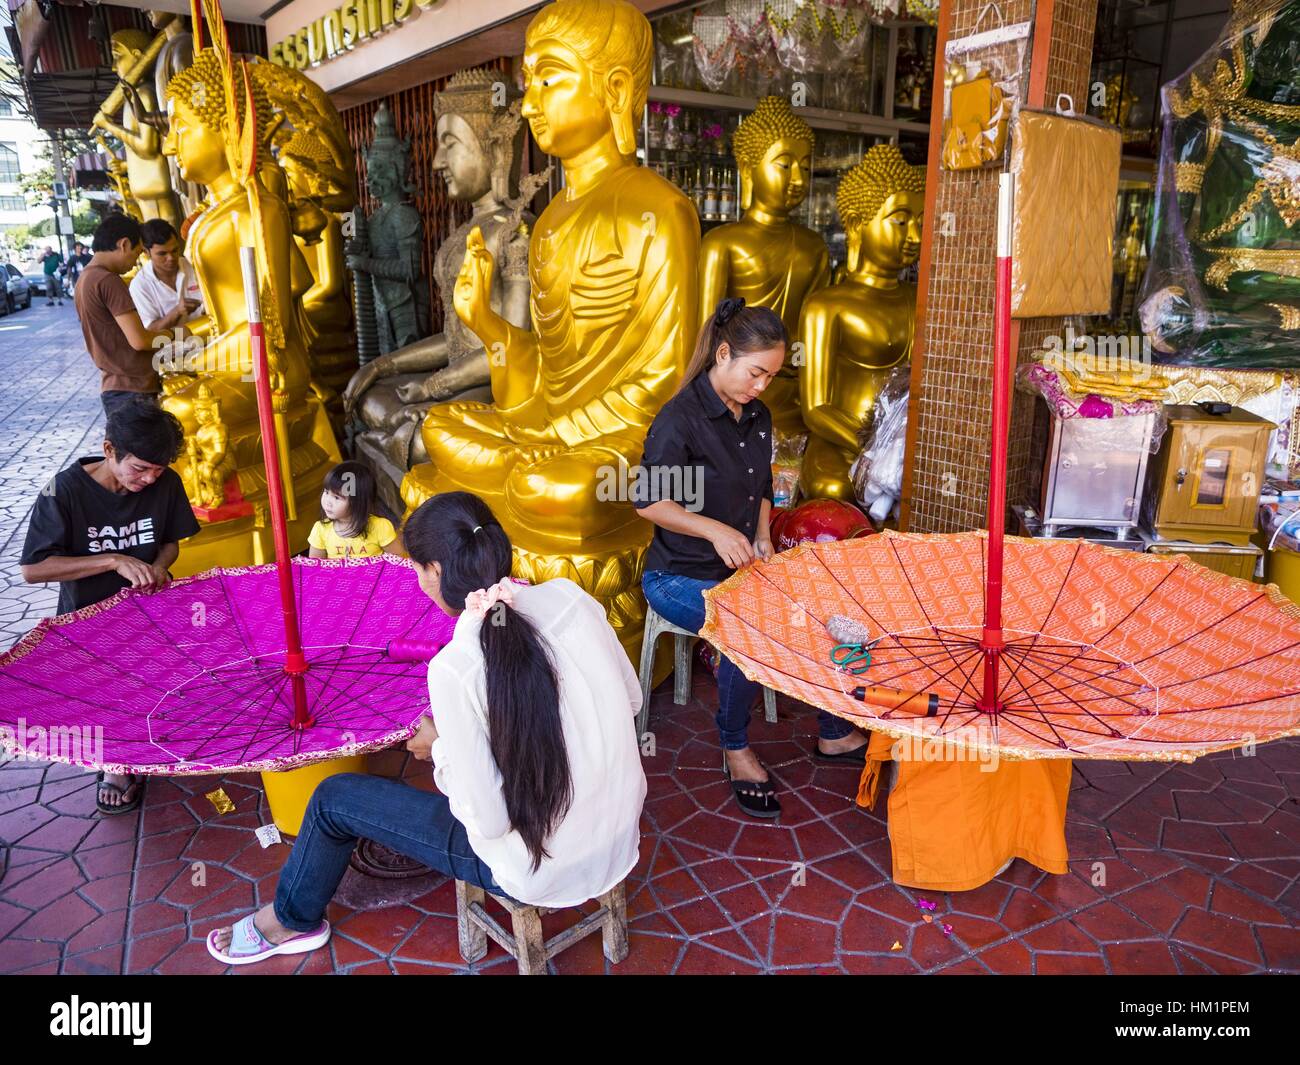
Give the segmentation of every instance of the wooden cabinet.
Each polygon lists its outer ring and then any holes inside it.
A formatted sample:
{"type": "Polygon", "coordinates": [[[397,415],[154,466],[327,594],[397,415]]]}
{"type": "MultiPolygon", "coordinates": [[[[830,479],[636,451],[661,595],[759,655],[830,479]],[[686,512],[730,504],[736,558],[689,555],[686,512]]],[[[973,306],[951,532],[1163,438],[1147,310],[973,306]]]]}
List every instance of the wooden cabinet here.
{"type": "Polygon", "coordinates": [[[1255,528],[1258,499],[1263,480],[1269,438],[1275,424],[1237,407],[1222,415],[1209,415],[1196,406],[1167,406],[1168,427],[1147,488],[1148,525],[1162,539],[1210,543],[1247,544],[1255,528]]]}

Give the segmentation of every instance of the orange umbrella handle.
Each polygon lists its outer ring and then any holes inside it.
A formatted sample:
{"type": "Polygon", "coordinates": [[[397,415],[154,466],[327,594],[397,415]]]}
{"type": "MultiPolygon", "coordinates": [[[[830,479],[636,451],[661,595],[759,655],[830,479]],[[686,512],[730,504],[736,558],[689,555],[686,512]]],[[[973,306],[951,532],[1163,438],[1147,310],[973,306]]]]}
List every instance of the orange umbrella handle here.
{"type": "Polygon", "coordinates": [[[891,710],[896,710],[913,716],[930,717],[937,715],[939,701],[937,694],[912,691],[902,691],[879,686],[856,687],[852,693],[856,699],[891,710]]]}

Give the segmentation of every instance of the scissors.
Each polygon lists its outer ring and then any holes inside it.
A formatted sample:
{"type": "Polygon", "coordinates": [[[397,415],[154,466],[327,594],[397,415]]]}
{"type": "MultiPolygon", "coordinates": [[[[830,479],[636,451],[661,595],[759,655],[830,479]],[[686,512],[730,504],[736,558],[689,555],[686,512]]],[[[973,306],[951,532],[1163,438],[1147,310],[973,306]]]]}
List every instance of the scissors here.
{"type": "Polygon", "coordinates": [[[836,645],[830,652],[830,658],[833,664],[839,669],[854,675],[860,675],[868,670],[871,664],[871,651],[879,640],[874,640],[867,643],[844,643],[836,645]]]}

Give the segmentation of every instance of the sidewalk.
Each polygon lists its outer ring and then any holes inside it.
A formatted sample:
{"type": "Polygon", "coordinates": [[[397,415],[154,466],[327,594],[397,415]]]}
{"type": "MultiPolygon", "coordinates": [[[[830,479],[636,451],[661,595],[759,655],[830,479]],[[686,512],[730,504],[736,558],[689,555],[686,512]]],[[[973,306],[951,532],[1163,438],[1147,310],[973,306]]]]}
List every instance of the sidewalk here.
{"type": "MultiPolygon", "coordinates": [[[[657,752],[644,763],[650,782],[640,863],[628,884],[631,954],[613,973],[916,972],[1116,973],[1300,972],[1300,739],[1265,746],[1251,759],[1225,753],[1188,765],[1076,763],[1068,824],[1072,872],[1055,878],[1017,861],[1001,878],[975,891],[948,896],[893,886],[883,804],[872,814],[854,807],[857,773],[810,762],[816,720],[809,709],[780,698],[776,725],[753,719],[754,748],[782,785],[783,816],[776,825],[742,818],[721,775],[712,718],[713,682],[699,669],[694,699],[677,708],[666,683],[653,700],[651,722],[657,752]],[[937,904],[925,923],[919,899],[937,904]]],[[[94,814],[93,778],[81,769],[11,761],[0,766],[0,839],[11,844],[9,867],[0,880],[0,973],[218,972],[202,945],[208,931],[269,900],[288,847],[260,848],[251,829],[270,820],[256,775],[151,780],[142,812],[105,819],[94,814]],[[237,812],[219,817],[203,794],[221,785],[237,812]]],[[[23,586],[16,565],[31,498],[59,467],[99,446],[97,385],[70,305],[56,311],[38,305],[0,322],[0,536],[0,637],[11,643],[54,606],[54,590],[23,586]]],[[[253,972],[513,973],[515,964],[494,944],[485,960],[468,967],[458,958],[452,885],[444,881],[408,903],[367,913],[331,906],[336,935],[328,949],[251,968],[253,972]]],[[[432,788],[428,767],[396,751],[372,757],[371,770],[432,788]]],[[[555,959],[557,972],[606,972],[596,936],[555,959]]],[[[577,915],[549,917],[548,932],[577,915]]]]}

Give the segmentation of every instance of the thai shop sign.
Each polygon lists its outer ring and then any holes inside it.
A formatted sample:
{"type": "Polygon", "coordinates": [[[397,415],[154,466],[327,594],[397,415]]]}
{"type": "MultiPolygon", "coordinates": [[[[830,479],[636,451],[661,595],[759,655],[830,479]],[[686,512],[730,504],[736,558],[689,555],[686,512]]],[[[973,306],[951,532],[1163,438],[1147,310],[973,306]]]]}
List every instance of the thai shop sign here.
{"type": "Polygon", "coordinates": [[[438,6],[444,0],[348,0],[268,47],[271,62],[294,69],[304,69],[328,61],[348,52],[387,31],[417,16],[421,10],[438,6]]]}

